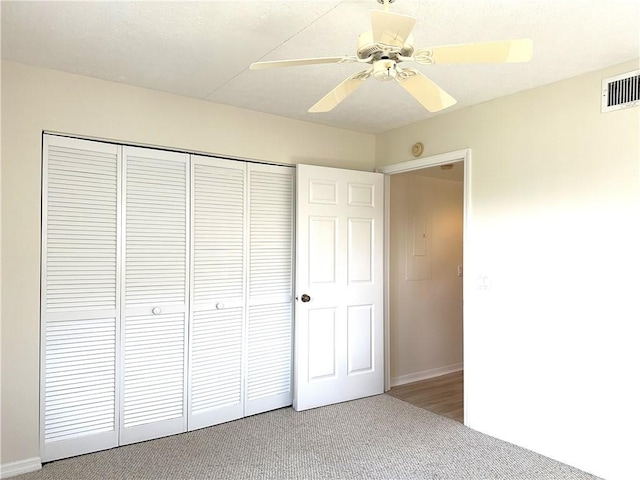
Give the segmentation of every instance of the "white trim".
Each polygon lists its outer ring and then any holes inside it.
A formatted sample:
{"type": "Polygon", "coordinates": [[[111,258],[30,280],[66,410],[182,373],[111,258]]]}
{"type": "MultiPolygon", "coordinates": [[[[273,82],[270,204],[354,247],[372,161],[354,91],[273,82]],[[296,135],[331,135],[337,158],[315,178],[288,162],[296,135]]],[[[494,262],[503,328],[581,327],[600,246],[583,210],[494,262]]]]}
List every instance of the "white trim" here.
{"type": "Polygon", "coordinates": [[[470,160],[471,150],[470,148],[445,153],[421,158],[414,160],[399,163],[382,167],[375,170],[384,174],[394,174],[406,172],[425,168],[435,166],[451,163],[470,160]]]}
{"type": "Polygon", "coordinates": [[[189,240],[188,239],[190,255],[189,261],[188,292],[187,342],[186,384],[185,382],[187,415],[187,431],[194,431],[192,415],[192,373],[191,369],[193,349],[193,330],[194,308],[195,246],[195,236],[194,232],[195,228],[195,166],[197,162],[197,156],[190,153],[189,158],[189,209],[190,213],[189,240]]]}
{"type": "Polygon", "coordinates": [[[255,159],[247,157],[230,156],[220,153],[210,152],[160,145],[114,139],[85,135],[74,134],[49,130],[43,130],[43,134],[64,138],[92,141],[109,144],[114,144],[120,146],[151,149],[161,151],[173,152],[219,159],[226,160],[239,161],[247,163],[263,164],[295,168],[296,164],[290,163],[283,163],[276,161],[264,159],[255,159]]]}
{"type": "MultiPolygon", "coordinates": [[[[425,157],[382,167],[375,170],[386,175],[397,174],[450,163],[464,162],[463,253],[463,264],[466,272],[463,278],[463,299],[469,299],[472,287],[471,280],[473,276],[473,259],[471,254],[470,241],[471,237],[470,228],[472,213],[471,195],[472,191],[472,171],[471,167],[472,159],[471,148],[453,151],[425,157]]],[[[390,187],[387,191],[387,183],[389,179],[385,177],[385,195],[384,199],[385,205],[384,231],[385,267],[384,280],[385,284],[384,293],[384,325],[386,350],[385,355],[385,391],[391,386],[396,379],[390,378],[390,316],[389,273],[390,223],[390,187]]],[[[464,400],[464,424],[468,426],[468,389],[465,385],[463,392],[464,400]]],[[[469,307],[468,302],[463,301],[463,345],[464,343],[464,322],[467,317],[467,312],[469,307]]],[[[463,363],[465,360],[465,351],[463,347],[463,363]]]]}
{"type": "Polygon", "coordinates": [[[124,211],[125,165],[123,164],[124,148],[121,144],[117,149],[116,198],[116,216],[117,220],[116,229],[116,303],[115,321],[116,323],[115,336],[115,387],[114,391],[115,401],[114,427],[116,431],[116,446],[120,446],[120,434],[122,430],[122,424],[124,400],[124,350],[123,317],[125,304],[123,300],[124,284],[124,256],[125,238],[123,234],[125,222],[124,211]]]}
{"type": "Polygon", "coordinates": [[[251,213],[250,209],[251,201],[250,168],[249,164],[244,164],[243,173],[243,214],[244,218],[243,229],[243,236],[242,240],[243,244],[243,272],[242,295],[243,299],[242,310],[241,341],[241,370],[240,393],[240,402],[241,414],[243,418],[246,416],[248,381],[248,361],[249,329],[248,325],[249,321],[249,310],[250,300],[249,296],[250,246],[250,217],[251,213]]]}
{"type": "MultiPolygon", "coordinates": [[[[46,400],[45,393],[46,367],[45,363],[46,353],[46,284],[47,270],[46,265],[47,261],[46,254],[47,250],[48,196],[48,163],[50,137],[45,134],[43,138],[41,157],[41,227],[40,231],[41,239],[40,264],[40,301],[39,324],[39,341],[40,345],[39,368],[39,452],[41,456],[45,450],[45,404],[46,400]]],[[[5,467],[0,468],[0,478],[3,478],[5,467]]]]}
{"type": "Polygon", "coordinates": [[[391,378],[391,386],[393,387],[406,384],[420,381],[445,375],[463,370],[463,364],[461,363],[436,368],[420,372],[404,375],[397,377],[391,378]]]}
{"type": "Polygon", "coordinates": [[[390,240],[390,180],[389,175],[384,175],[384,234],[383,271],[383,300],[384,304],[383,311],[384,325],[383,329],[384,333],[384,392],[389,391],[391,387],[391,374],[390,370],[391,356],[390,351],[391,347],[390,336],[390,294],[389,290],[390,286],[390,254],[389,250],[390,240]]]}
{"type": "Polygon", "coordinates": [[[185,163],[185,188],[186,192],[185,205],[185,216],[186,224],[185,233],[186,237],[185,242],[185,289],[184,332],[183,339],[184,343],[183,360],[183,422],[182,427],[184,432],[188,432],[188,425],[190,386],[190,350],[191,346],[190,342],[191,322],[191,302],[192,298],[191,293],[192,281],[191,269],[192,267],[191,260],[194,256],[192,250],[193,246],[192,225],[194,215],[191,202],[192,196],[192,182],[191,178],[192,170],[192,155],[189,154],[184,157],[185,163]]]}
{"type": "MultiPolygon", "coordinates": [[[[126,291],[126,228],[127,206],[126,194],[127,190],[127,173],[128,159],[126,146],[118,145],[119,162],[119,178],[117,196],[118,215],[119,221],[117,229],[119,243],[118,248],[119,257],[117,261],[117,279],[119,283],[116,290],[119,296],[124,296],[126,291]]],[[[125,347],[125,339],[126,301],[120,300],[118,304],[119,308],[117,315],[118,324],[116,353],[120,355],[116,357],[116,390],[117,394],[116,401],[117,407],[115,419],[117,420],[115,427],[117,431],[117,446],[122,445],[122,434],[124,429],[124,358],[118,358],[124,355],[125,347]]]]}
{"type": "Polygon", "coordinates": [[[40,457],[32,457],[26,459],[7,463],[0,465],[0,478],[4,479],[22,474],[36,471],[41,469],[42,465],[40,457]]]}
{"type": "MultiPolygon", "coordinates": [[[[472,208],[472,161],[471,149],[468,149],[464,163],[464,169],[463,230],[463,266],[464,270],[467,274],[463,274],[463,363],[468,365],[464,346],[466,343],[464,326],[470,306],[470,294],[472,287],[472,279],[474,275],[468,275],[476,268],[473,264],[474,258],[471,253],[471,239],[473,238],[471,234],[471,221],[473,213],[472,208]]],[[[469,426],[469,415],[468,388],[463,379],[463,417],[464,425],[469,426]]]]}

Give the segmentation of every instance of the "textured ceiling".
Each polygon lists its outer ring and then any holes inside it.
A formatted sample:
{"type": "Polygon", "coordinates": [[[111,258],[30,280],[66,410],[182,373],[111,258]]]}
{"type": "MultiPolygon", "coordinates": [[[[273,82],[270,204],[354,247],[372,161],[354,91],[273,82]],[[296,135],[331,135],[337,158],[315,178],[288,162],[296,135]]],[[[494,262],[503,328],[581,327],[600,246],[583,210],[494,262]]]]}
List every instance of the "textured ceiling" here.
{"type": "MultiPolygon", "coordinates": [[[[224,2],[2,2],[2,55],[4,59],[203,99],[297,119],[376,134],[433,116],[393,82],[388,84],[371,79],[333,111],[323,114],[307,114],[307,109],[342,80],[363,68],[356,65],[320,65],[274,70],[248,71],[248,66],[255,61],[355,54],[357,36],[369,28],[369,11],[382,7],[374,0],[253,1],[231,0],[224,2]]],[[[640,57],[640,0],[397,0],[389,10],[417,17],[414,33],[416,47],[530,37],[534,42],[534,56],[529,64],[416,66],[459,100],[456,109],[640,57]]]]}

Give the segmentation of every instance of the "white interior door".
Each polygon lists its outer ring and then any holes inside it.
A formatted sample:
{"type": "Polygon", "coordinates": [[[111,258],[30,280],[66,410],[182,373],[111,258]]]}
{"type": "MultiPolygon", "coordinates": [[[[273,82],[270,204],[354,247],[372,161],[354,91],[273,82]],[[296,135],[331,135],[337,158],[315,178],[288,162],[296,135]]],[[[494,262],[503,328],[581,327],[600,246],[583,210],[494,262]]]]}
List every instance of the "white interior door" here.
{"type": "Polygon", "coordinates": [[[383,174],[301,165],[297,166],[296,278],[295,329],[295,381],[293,405],[297,411],[383,393],[384,381],[383,346],[383,174]]]}
{"type": "Polygon", "coordinates": [[[123,355],[122,413],[120,417],[120,441],[121,445],[186,431],[187,422],[186,409],[186,392],[189,234],[189,156],[185,154],[132,147],[123,147],[124,171],[124,205],[123,234],[124,252],[123,281],[124,292],[123,321],[121,336],[123,355]]]}

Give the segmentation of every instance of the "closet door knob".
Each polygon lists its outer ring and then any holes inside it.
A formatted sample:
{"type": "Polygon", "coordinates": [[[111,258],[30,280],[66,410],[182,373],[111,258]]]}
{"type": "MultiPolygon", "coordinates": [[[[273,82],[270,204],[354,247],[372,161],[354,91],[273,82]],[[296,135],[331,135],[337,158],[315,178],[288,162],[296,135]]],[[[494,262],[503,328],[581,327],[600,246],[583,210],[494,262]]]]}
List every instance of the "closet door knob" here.
{"type": "Polygon", "coordinates": [[[301,297],[301,301],[305,303],[309,302],[311,299],[311,297],[307,294],[303,294],[301,297]]]}
{"type": "Polygon", "coordinates": [[[161,309],[159,307],[155,307],[152,309],[152,313],[155,315],[159,315],[161,313],[161,309]]]}
{"type": "Polygon", "coordinates": [[[216,309],[221,310],[222,308],[223,310],[225,306],[224,303],[217,303],[216,305],[216,309]]]}

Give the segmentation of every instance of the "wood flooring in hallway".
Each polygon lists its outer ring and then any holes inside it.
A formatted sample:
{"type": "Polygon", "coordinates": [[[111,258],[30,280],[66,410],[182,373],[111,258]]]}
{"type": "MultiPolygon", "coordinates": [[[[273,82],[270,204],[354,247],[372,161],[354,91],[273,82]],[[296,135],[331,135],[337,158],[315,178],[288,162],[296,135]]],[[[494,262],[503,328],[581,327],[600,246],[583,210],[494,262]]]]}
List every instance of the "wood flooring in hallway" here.
{"type": "Polygon", "coordinates": [[[387,393],[392,396],[411,404],[457,421],[463,424],[463,371],[461,371],[421,381],[394,387],[387,393]]]}

